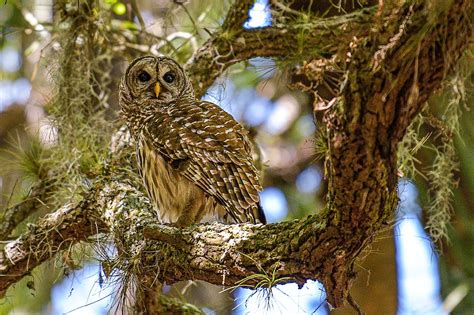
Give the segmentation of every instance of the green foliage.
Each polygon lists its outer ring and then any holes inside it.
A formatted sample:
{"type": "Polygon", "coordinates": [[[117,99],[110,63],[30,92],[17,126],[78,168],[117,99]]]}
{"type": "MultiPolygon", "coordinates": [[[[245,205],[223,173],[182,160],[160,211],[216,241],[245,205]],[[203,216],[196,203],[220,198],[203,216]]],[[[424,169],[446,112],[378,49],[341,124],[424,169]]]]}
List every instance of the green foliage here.
{"type": "Polygon", "coordinates": [[[194,305],[186,302],[180,299],[169,297],[165,295],[161,294],[163,295],[160,295],[160,300],[161,306],[166,310],[163,310],[163,312],[170,313],[178,312],[181,314],[207,314],[194,305]]]}
{"type": "Polygon", "coordinates": [[[20,313],[25,314],[41,314],[44,310],[44,303],[50,300],[51,288],[55,279],[59,276],[59,271],[51,266],[53,264],[44,264],[33,270],[31,275],[26,277],[18,282],[15,286],[8,291],[6,296],[0,305],[0,314],[16,314],[20,313]]]}
{"type": "Polygon", "coordinates": [[[314,158],[315,160],[324,161],[326,157],[326,155],[328,151],[328,141],[326,132],[323,128],[319,128],[315,134],[314,141],[314,158]]]}
{"type": "Polygon", "coordinates": [[[45,176],[45,162],[42,158],[46,155],[44,146],[36,139],[31,139],[28,143],[24,144],[18,139],[12,142],[12,147],[16,149],[6,149],[2,150],[7,154],[4,161],[2,157],[2,165],[0,168],[1,173],[6,173],[13,170],[18,171],[24,175],[25,179],[34,182],[43,179],[45,176]]]}
{"type": "Polygon", "coordinates": [[[23,200],[28,197],[31,188],[33,184],[46,179],[48,167],[46,158],[47,154],[47,149],[35,138],[26,140],[19,137],[11,141],[8,149],[0,149],[0,174],[3,176],[11,176],[16,179],[14,184],[11,190],[7,190],[8,196],[4,196],[7,201],[1,206],[9,207],[23,200]]]}
{"type": "Polygon", "coordinates": [[[110,136],[115,125],[111,120],[116,118],[109,110],[109,100],[111,88],[117,83],[112,80],[112,60],[114,53],[104,40],[107,36],[108,26],[111,22],[111,12],[88,2],[81,2],[76,6],[72,6],[65,2],[59,2],[57,8],[62,18],[56,34],[62,50],[59,55],[50,55],[50,62],[54,68],[49,69],[58,89],[46,108],[52,125],[59,132],[56,141],[50,148],[47,155],[40,156],[41,163],[47,162],[51,169],[55,170],[55,174],[49,173],[50,179],[55,185],[54,204],[58,206],[65,201],[75,197],[87,186],[88,179],[96,178],[102,174],[103,162],[106,158],[109,151],[110,136]]]}
{"type": "Polygon", "coordinates": [[[427,209],[428,217],[426,226],[435,242],[448,236],[448,227],[453,211],[453,191],[457,186],[456,173],[459,169],[459,165],[454,140],[455,136],[459,133],[459,121],[461,113],[466,97],[464,83],[464,79],[456,74],[449,82],[447,86],[448,92],[446,96],[447,100],[443,100],[445,109],[441,117],[442,121],[436,121],[432,123],[437,127],[441,144],[432,146],[435,157],[432,165],[427,174],[428,179],[431,184],[428,191],[430,199],[427,209]]]}
{"type": "Polygon", "coordinates": [[[446,85],[444,94],[440,97],[432,99],[429,105],[415,119],[409,127],[404,138],[399,144],[398,155],[398,164],[401,175],[411,179],[419,178],[428,183],[427,200],[425,207],[427,216],[426,227],[434,242],[440,241],[448,236],[448,229],[453,211],[453,194],[457,184],[457,174],[459,167],[455,140],[459,135],[460,128],[459,123],[467,99],[465,85],[467,74],[459,69],[456,76],[450,79],[446,85]],[[427,158],[432,159],[428,163],[427,158]]]}
{"type": "Polygon", "coordinates": [[[417,175],[427,178],[418,170],[421,165],[421,161],[416,156],[419,150],[423,148],[430,137],[431,133],[424,135],[423,134],[424,117],[423,112],[416,117],[408,128],[403,140],[399,144],[397,153],[398,167],[400,175],[413,179],[417,175]]]}
{"type": "Polygon", "coordinates": [[[271,273],[269,273],[264,269],[259,264],[256,260],[249,256],[242,253],[240,254],[254,262],[259,271],[260,272],[246,277],[236,282],[236,285],[230,287],[222,291],[234,291],[239,288],[243,288],[256,289],[248,298],[248,299],[256,294],[260,299],[264,301],[264,306],[266,310],[271,310],[273,303],[272,304],[273,294],[273,289],[279,284],[286,283],[292,279],[289,277],[278,277],[277,272],[278,262],[274,264],[274,267],[271,273]]]}

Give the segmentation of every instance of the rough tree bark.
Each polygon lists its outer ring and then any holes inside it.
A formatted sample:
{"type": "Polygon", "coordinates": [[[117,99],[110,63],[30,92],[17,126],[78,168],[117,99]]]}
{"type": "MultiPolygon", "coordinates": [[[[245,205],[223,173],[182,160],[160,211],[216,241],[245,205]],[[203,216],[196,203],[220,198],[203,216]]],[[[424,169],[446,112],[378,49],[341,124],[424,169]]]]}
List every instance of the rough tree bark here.
{"type": "MultiPolygon", "coordinates": [[[[234,285],[247,276],[257,273],[275,273],[282,279],[280,283],[295,282],[301,285],[309,279],[321,280],[326,288],[328,302],[335,308],[353,302],[348,292],[355,277],[354,264],[359,255],[372,241],[379,232],[390,224],[397,204],[397,147],[408,126],[430,95],[437,90],[472,40],[474,8],[471,0],[447,1],[381,1],[385,5],[329,18],[315,18],[302,26],[293,21],[255,30],[245,30],[241,28],[253,1],[237,0],[231,8],[223,26],[196,52],[187,68],[196,86],[197,94],[201,95],[224,70],[232,64],[258,55],[280,59],[306,60],[297,70],[302,86],[311,91],[328,65],[340,70],[339,85],[325,116],[328,149],[325,162],[329,188],[326,208],[322,213],[303,219],[265,225],[199,225],[181,229],[158,224],[149,211],[150,206],[136,189],[119,180],[124,174],[114,174],[99,178],[79,204],[65,206],[46,216],[0,251],[0,294],[4,295],[8,287],[18,281],[35,267],[76,243],[90,240],[91,236],[101,233],[110,236],[121,254],[123,271],[133,271],[135,275],[172,283],[183,280],[198,279],[217,284],[234,285]]],[[[4,240],[19,219],[14,217],[11,222],[2,222],[0,234],[4,240]]],[[[34,201],[26,200],[15,208],[27,214],[38,206],[34,201]]],[[[32,194],[38,194],[43,190],[36,188],[32,194]]],[[[121,36],[110,36],[119,42],[121,36]]],[[[121,163],[116,160],[104,163],[121,163]]]]}

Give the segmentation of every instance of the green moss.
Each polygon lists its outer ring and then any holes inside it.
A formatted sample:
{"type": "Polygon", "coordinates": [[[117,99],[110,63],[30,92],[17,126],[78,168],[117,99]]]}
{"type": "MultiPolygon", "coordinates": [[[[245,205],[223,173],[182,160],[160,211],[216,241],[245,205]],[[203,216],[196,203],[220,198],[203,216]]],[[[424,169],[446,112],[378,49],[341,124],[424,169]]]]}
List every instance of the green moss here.
{"type": "Polygon", "coordinates": [[[453,213],[453,192],[457,185],[456,174],[459,169],[458,159],[454,141],[459,132],[459,122],[466,99],[465,81],[469,76],[469,72],[458,68],[457,74],[446,83],[444,92],[441,96],[432,98],[429,103],[408,128],[404,138],[399,145],[397,157],[400,175],[418,181],[425,181],[428,187],[425,206],[427,218],[426,227],[435,243],[447,237],[451,217],[453,213]]]}

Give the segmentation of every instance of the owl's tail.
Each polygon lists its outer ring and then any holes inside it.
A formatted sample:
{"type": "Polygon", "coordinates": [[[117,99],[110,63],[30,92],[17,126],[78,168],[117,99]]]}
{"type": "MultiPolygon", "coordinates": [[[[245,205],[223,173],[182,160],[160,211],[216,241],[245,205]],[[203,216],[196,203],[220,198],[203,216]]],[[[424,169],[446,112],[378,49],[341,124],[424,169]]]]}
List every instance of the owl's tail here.
{"type": "Polygon", "coordinates": [[[260,223],[265,224],[267,223],[265,215],[262,207],[259,202],[255,204],[252,204],[249,208],[244,211],[238,212],[236,210],[232,211],[226,211],[221,217],[221,221],[228,224],[239,223],[246,223],[244,222],[256,224],[260,223]]]}

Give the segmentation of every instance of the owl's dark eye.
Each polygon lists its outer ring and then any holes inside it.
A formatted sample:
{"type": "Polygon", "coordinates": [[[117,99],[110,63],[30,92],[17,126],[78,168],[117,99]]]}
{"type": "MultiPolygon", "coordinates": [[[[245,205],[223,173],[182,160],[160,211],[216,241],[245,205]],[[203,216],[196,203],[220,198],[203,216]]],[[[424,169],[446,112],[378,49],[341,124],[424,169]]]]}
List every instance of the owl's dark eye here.
{"type": "Polygon", "coordinates": [[[138,74],[138,80],[142,82],[146,82],[150,80],[151,78],[150,74],[145,71],[143,71],[138,74]]]}
{"type": "Polygon", "coordinates": [[[168,83],[172,83],[175,79],[175,75],[171,72],[167,72],[163,77],[164,81],[168,83]]]}

